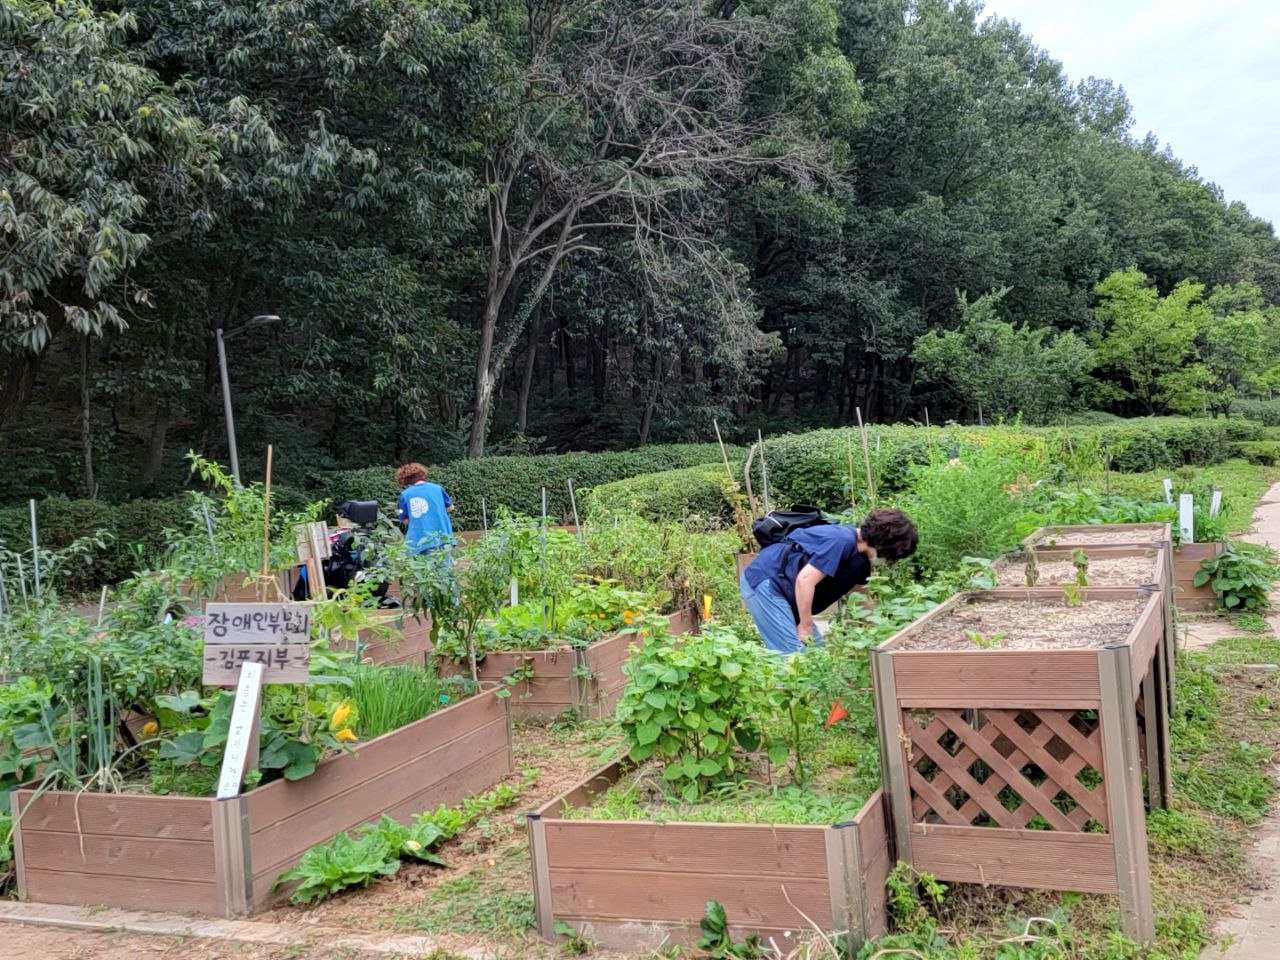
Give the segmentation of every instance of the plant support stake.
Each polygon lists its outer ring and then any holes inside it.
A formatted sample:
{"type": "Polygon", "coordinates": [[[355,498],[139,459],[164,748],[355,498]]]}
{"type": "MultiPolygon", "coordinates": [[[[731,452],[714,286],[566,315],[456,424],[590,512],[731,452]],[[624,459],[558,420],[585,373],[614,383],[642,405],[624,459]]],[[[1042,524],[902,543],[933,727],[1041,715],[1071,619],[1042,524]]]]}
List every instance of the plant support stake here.
{"type": "Polygon", "coordinates": [[[38,532],[36,502],[34,498],[29,501],[30,508],[31,540],[33,571],[34,594],[37,601],[41,599],[40,563],[38,549],[38,532]]]}
{"type": "Polygon", "coordinates": [[[268,445],[267,456],[263,505],[264,509],[263,535],[262,572],[263,579],[267,577],[269,572],[269,532],[270,498],[272,469],[273,449],[272,445],[268,445]]]}
{"type": "Polygon", "coordinates": [[[762,489],[764,504],[764,509],[766,513],[771,511],[765,449],[761,430],[758,430],[758,438],[761,457],[762,489]]]}
{"type": "Polygon", "coordinates": [[[580,522],[574,489],[573,481],[570,477],[567,482],[575,526],[580,542],[585,542],[583,530],[580,522]]]}
{"type": "Polygon", "coordinates": [[[869,499],[873,510],[876,504],[876,499],[872,474],[868,441],[866,428],[861,415],[860,407],[854,407],[861,436],[869,499]]]}
{"type": "Polygon", "coordinates": [[[482,515],[482,520],[483,530],[487,533],[488,529],[487,510],[485,498],[481,497],[482,515]]]}

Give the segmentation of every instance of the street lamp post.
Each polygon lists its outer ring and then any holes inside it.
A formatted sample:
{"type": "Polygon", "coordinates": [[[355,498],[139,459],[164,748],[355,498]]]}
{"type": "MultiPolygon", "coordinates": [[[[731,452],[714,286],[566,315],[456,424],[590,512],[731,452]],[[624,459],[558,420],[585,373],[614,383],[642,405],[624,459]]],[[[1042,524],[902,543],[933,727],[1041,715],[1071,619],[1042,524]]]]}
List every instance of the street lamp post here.
{"type": "Polygon", "coordinates": [[[237,448],[226,356],[225,341],[251,328],[278,321],[279,317],[275,315],[257,315],[242,326],[224,335],[223,329],[219,327],[216,331],[216,337],[220,370],[222,396],[228,440],[230,464],[232,475],[237,486],[241,485],[237,448]]]}

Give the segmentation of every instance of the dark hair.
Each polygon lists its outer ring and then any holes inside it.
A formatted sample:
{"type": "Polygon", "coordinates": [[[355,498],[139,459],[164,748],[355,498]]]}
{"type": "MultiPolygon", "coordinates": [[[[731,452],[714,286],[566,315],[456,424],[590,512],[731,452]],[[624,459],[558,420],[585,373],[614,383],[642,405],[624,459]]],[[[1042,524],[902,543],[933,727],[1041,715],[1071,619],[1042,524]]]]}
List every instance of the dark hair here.
{"type": "Polygon", "coordinates": [[[402,488],[408,487],[416,483],[427,479],[427,469],[421,463],[411,462],[400,467],[396,473],[396,480],[402,488]]]}
{"type": "Polygon", "coordinates": [[[907,558],[915,552],[918,542],[918,535],[915,525],[902,510],[888,508],[872,510],[859,527],[862,540],[876,551],[877,556],[891,562],[907,558]]]}

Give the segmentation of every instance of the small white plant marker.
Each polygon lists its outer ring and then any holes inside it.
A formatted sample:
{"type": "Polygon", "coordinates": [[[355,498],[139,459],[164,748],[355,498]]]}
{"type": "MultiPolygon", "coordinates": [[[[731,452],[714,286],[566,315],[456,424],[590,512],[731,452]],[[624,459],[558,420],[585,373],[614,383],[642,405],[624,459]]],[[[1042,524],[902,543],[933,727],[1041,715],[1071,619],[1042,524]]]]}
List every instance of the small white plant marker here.
{"type": "Polygon", "coordinates": [[[241,666],[231,721],[216,794],[217,799],[229,799],[239,795],[246,771],[257,764],[263,666],[259,663],[247,662],[241,666]]]}
{"type": "Polygon", "coordinates": [[[1182,543],[1194,543],[1193,494],[1180,494],[1179,499],[1179,525],[1181,533],[1182,543]]]}

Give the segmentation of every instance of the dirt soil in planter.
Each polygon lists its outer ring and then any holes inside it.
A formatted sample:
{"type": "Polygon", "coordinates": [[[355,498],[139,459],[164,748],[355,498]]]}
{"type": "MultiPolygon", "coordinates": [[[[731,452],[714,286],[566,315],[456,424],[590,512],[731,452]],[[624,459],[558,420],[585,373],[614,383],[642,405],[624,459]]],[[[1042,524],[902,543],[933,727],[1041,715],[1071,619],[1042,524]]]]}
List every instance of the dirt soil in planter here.
{"type": "MultiPolygon", "coordinates": [[[[1088,583],[1093,586],[1140,585],[1154,582],[1155,562],[1152,557],[1132,557],[1109,558],[1091,557],[1087,569],[1088,583]]],[[[1039,560],[1037,564],[1038,575],[1037,586],[1051,586],[1076,582],[1076,569],[1074,563],[1068,559],[1058,560],[1039,560]]],[[[1026,564],[1021,561],[1016,561],[998,572],[998,587],[1026,587],[1026,564]]]]}
{"type": "Polygon", "coordinates": [[[1049,545],[1068,546],[1099,544],[1152,542],[1158,540],[1163,531],[1157,528],[1121,530],[1112,530],[1100,524],[1096,529],[1048,535],[1036,541],[1037,545],[1051,546],[1049,545]]]}
{"type": "Polygon", "coordinates": [[[928,624],[918,633],[904,640],[896,649],[909,650],[981,650],[1093,649],[1124,641],[1147,602],[1146,597],[1121,600],[1090,600],[1073,607],[1058,599],[1013,600],[978,600],[964,604],[928,624]],[[990,642],[1001,633],[1005,635],[986,646],[971,639],[964,631],[970,631],[990,642]]]}

